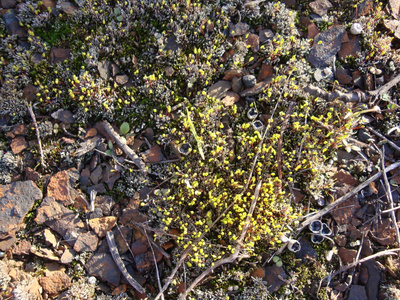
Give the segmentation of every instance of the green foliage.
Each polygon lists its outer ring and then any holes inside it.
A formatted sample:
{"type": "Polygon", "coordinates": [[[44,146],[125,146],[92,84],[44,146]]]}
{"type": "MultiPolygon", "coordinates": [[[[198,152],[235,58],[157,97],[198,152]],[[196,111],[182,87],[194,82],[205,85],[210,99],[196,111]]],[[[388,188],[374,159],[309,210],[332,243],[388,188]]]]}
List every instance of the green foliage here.
{"type": "Polygon", "coordinates": [[[125,122],[121,124],[119,132],[121,135],[125,135],[129,132],[130,128],[130,127],[129,123],[125,122]]]}

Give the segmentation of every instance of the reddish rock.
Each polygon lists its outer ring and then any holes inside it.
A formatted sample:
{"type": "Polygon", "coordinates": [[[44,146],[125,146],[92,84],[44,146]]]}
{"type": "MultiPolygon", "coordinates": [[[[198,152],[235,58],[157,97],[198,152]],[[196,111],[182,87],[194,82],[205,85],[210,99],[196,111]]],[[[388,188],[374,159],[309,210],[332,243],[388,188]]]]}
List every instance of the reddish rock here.
{"type": "Polygon", "coordinates": [[[264,278],[265,274],[265,269],[261,267],[260,267],[256,269],[251,272],[251,276],[257,278],[264,278]]]}
{"type": "Polygon", "coordinates": [[[81,233],[78,237],[74,245],[73,249],[77,252],[92,252],[96,250],[98,245],[98,238],[95,233],[91,232],[87,232],[85,233],[81,233]]]}
{"type": "Polygon", "coordinates": [[[62,1],[64,2],[60,2],[60,6],[61,10],[65,12],[68,15],[75,15],[78,11],[79,9],[74,3],[66,1],[62,1]]]}
{"type": "Polygon", "coordinates": [[[47,187],[47,197],[53,197],[55,200],[63,202],[66,206],[74,203],[74,199],[80,194],[72,187],[76,181],[79,177],[79,172],[74,168],[73,168],[66,171],[62,171],[57,173],[51,177],[49,183],[47,187]]]}
{"type": "Polygon", "coordinates": [[[50,52],[50,59],[49,57],[50,63],[54,63],[65,62],[63,61],[69,59],[71,55],[71,51],[70,49],[52,48],[50,52]]]}
{"type": "Polygon", "coordinates": [[[29,241],[25,240],[20,240],[22,241],[18,241],[12,248],[12,254],[15,255],[19,256],[24,255],[28,255],[30,254],[31,244],[29,241]]]}
{"type": "Polygon", "coordinates": [[[242,89],[243,85],[242,79],[240,78],[234,77],[232,80],[232,91],[236,93],[240,93],[242,89]]]}
{"type": "Polygon", "coordinates": [[[227,107],[233,106],[236,103],[240,100],[240,96],[236,93],[231,91],[229,91],[225,94],[227,95],[222,99],[222,103],[227,107]]]}
{"type": "Polygon", "coordinates": [[[230,24],[229,29],[229,36],[233,37],[243,35],[247,33],[250,28],[251,27],[247,24],[243,22],[240,22],[236,24],[230,24]]]}
{"type": "MultiPolygon", "coordinates": [[[[23,221],[27,213],[32,207],[36,201],[42,198],[42,194],[40,190],[33,181],[20,181],[4,185],[0,185],[0,197],[1,201],[0,210],[0,232],[0,239],[5,239],[10,237],[14,237],[15,233],[20,229],[23,224],[23,221]]],[[[9,249],[0,249],[4,251],[9,249]]]]}
{"type": "Polygon", "coordinates": [[[13,129],[12,131],[15,136],[22,135],[26,135],[26,126],[23,124],[17,124],[13,129]]]}
{"type": "Polygon", "coordinates": [[[109,216],[105,217],[90,219],[89,221],[89,225],[96,234],[100,237],[104,237],[108,231],[110,231],[115,225],[117,221],[117,217],[112,216],[109,216]]]}
{"type": "Polygon", "coordinates": [[[252,96],[256,95],[262,92],[269,84],[272,80],[272,77],[270,77],[265,80],[258,83],[252,87],[246,89],[239,94],[241,97],[245,97],[252,96]]]}
{"type": "Polygon", "coordinates": [[[316,25],[314,24],[316,23],[310,23],[307,27],[308,31],[307,36],[308,39],[314,39],[314,37],[318,35],[320,32],[320,31],[316,25]]]}
{"type": "Polygon", "coordinates": [[[224,77],[222,79],[227,81],[231,81],[234,77],[241,78],[242,76],[242,75],[241,71],[232,69],[233,70],[228,70],[224,73],[224,77]]]}
{"type": "Polygon", "coordinates": [[[26,138],[22,136],[18,136],[14,138],[13,138],[11,142],[11,149],[13,153],[14,154],[18,154],[20,153],[27,148],[27,143],[25,139],[26,138]]]}
{"type": "Polygon", "coordinates": [[[103,173],[102,166],[100,165],[98,165],[91,173],[89,178],[93,184],[98,184],[100,180],[102,177],[103,173]]]}
{"type": "Polygon", "coordinates": [[[393,245],[395,241],[395,236],[396,236],[394,228],[392,225],[392,223],[391,219],[387,218],[385,218],[377,225],[377,229],[372,231],[373,236],[372,239],[382,245],[386,246],[393,245]]]}
{"type": "Polygon", "coordinates": [[[333,177],[336,181],[343,184],[347,184],[351,186],[356,186],[360,184],[360,182],[356,179],[349,173],[343,170],[339,170],[333,177]]]}
{"type": "Polygon", "coordinates": [[[357,53],[361,51],[361,37],[359,36],[349,36],[349,41],[341,44],[341,48],[338,52],[338,58],[343,59],[349,56],[352,57],[356,57],[357,53]]]}
{"type": "Polygon", "coordinates": [[[393,17],[398,17],[400,13],[400,1],[396,0],[389,0],[388,2],[391,13],[393,17]]]}
{"type": "Polygon", "coordinates": [[[327,0],[318,0],[314,1],[309,4],[314,13],[318,14],[320,16],[327,14],[328,10],[328,9],[332,8],[332,4],[327,0]]]}
{"type": "Polygon", "coordinates": [[[337,245],[341,247],[344,247],[346,245],[347,241],[346,236],[344,235],[339,235],[334,239],[337,245]]]}
{"type": "Polygon", "coordinates": [[[356,14],[356,18],[363,16],[365,16],[369,14],[374,8],[373,0],[365,0],[363,1],[357,5],[356,14]]]}
{"type": "Polygon", "coordinates": [[[339,256],[344,264],[350,264],[354,262],[356,258],[357,254],[357,251],[353,249],[349,249],[342,247],[340,247],[338,253],[339,256]]]}
{"type": "Polygon", "coordinates": [[[42,0],[43,4],[46,8],[52,8],[52,9],[56,8],[56,1],[54,0],[42,0]]]}
{"type": "Polygon", "coordinates": [[[231,58],[232,58],[235,53],[234,49],[229,49],[231,50],[226,51],[221,58],[220,57],[221,62],[225,63],[226,62],[231,58]]]}
{"type": "Polygon", "coordinates": [[[343,85],[348,85],[352,84],[352,78],[348,73],[343,67],[338,67],[340,68],[337,68],[335,76],[339,83],[343,85]]]}
{"type": "Polygon", "coordinates": [[[69,248],[67,248],[63,253],[60,259],[60,262],[64,264],[69,264],[74,260],[76,253],[73,249],[69,248]]]}
{"type": "Polygon", "coordinates": [[[259,51],[259,39],[258,35],[254,34],[250,33],[245,41],[245,42],[248,47],[249,45],[254,54],[255,53],[259,51]]]}
{"type": "Polygon", "coordinates": [[[161,147],[158,145],[156,145],[154,146],[142,153],[144,161],[146,162],[153,163],[164,161],[165,159],[164,155],[163,155],[161,147]]]}
{"type": "Polygon", "coordinates": [[[53,296],[57,295],[64,290],[71,286],[72,282],[70,277],[63,271],[52,272],[51,276],[47,276],[39,278],[39,282],[43,289],[46,293],[53,296]]]}
{"type": "Polygon", "coordinates": [[[263,280],[264,281],[266,281],[266,285],[268,289],[268,292],[272,294],[273,293],[277,291],[281,288],[281,286],[285,284],[285,282],[278,277],[279,275],[282,279],[286,280],[287,279],[287,275],[282,267],[279,267],[274,264],[274,265],[266,267],[265,270],[265,276],[263,280]]]}
{"type": "Polygon", "coordinates": [[[224,80],[220,80],[211,86],[208,90],[208,95],[217,99],[220,99],[226,96],[226,92],[231,88],[231,86],[230,82],[224,80]]]}
{"type": "Polygon", "coordinates": [[[122,224],[127,226],[132,225],[135,223],[142,223],[147,221],[147,217],[143,214],[139,212],[139,210],[131,208],[128,208],[124,209],[122,214],[119,220],[121,223],[122,224]]]}
{"type": "Polygon", "coordinates": [[[87,139],[89,139],[95,137],[97,134],[98,133],[96,128],[90,128],[86,133],[84,138],[87,139]]]}
{"type": "Polygon", "coordinates": [[[36,181],[40,179],[40,174],[32,169],[33,168],[27,167],[25,169],[25,179],[28,180],[36,181]]]}
{"type": "Polygon", "coordinates": [[[335,221],[339,224],[349,224],[352,218],[360,207],[358,200],[354,199],[355,198],[350,198],[339,205],[334,209],[333,209],[331,214],[335,221]]]}
{"type": "Polygon", "coordinates": [[[259,73],[257,77],[257,82],[261,82],[268,78],[268,77],[272,77],[274,73],[274,67],[271,65],[263,63],[261,66],[260,72],[259,73]]]}
{"type": "Polygon", "coordinates": [[[128,83],[129,79],[130,78],[126,75],[118,75],[115,77],[115,81],[120,85],[123,85],[127,83],[128,83]]]}
{"type": "Polygon", "coordinates": [[[148,248],[148,245],[143,243],[139,240],[133,242],[131,246],[131,250],[133,255],[139,255],[144,253],[147,252],[148,248]]]}

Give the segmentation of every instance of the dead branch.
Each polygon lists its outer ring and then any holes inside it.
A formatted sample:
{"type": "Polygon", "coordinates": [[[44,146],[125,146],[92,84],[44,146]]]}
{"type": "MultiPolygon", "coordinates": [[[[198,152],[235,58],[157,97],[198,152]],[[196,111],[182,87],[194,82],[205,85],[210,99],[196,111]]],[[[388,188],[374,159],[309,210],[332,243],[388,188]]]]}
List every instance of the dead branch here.
{"type": "MultiPolygon", "coordinates": [[[[394,209],[394,205],[391,188],[386,174],[386,171],[384,155],[384,148],[382,145],[382,149],[381,158],[383,179],[385,184],[385,189],[386,197],[389,201],[390,209],[394,209]]],[[[390,214],[392,221],[394,225],[396,236],[397,246],[400,247],[400,237],[399,228],[397,224],[396,216],[394,211],[391,211],[390,214]]]]}
{"type": "Polygon", "coordinates": [[[330,101],[332,101],[336,99],[341,100],[345,102],[367,102],[373,98],[377,98],[381,95],[389,91],[389,90],[400,82],[400,74],[394,78],[390,81],[381,87],[373,91],[364,92],[360,90],[357,90],[350,92],[345,93],[338,90],[335,90],[331,92],[327,92],[320,88],[313,85],[310,85],[304,88],[305,91],[314,96],[330,101]]]}
{"type": "Polygon", "coordinates": [[[33,111],[31,103],[29,103],[26,101],[27,108],[30,115],[32,119],[34,125],[38,143],[39,151],[40,155],[40,159],[42,168],[45,168],[44,156],[43,153],[41,141],[40,137],[40,133],[36,119],[35,115],[33,111]]]}
{"type": "MultiPolygon", "coordinates": [[[[370,183],[375,181],[381,177],[383,173],[382,170],[374,175],[364,182],[362,183],[352,190],[345,195],[341,197],[321,210],[313,215],[307,218],[301,225],[297,231],[296,236],[298,236],[303,229],[307,227],[310,223],[321,218],[324,215],[330,212],[337,206],[356,194],[370,184],[370,183]]],[[[388,172],[397,168],[400,166],[400,161],[395,163],[394,163],[385,169],[385,172],[388,172]]]]}
{"type": "Polygon", "coordinates": [[[232,263],[239,257],[239,255],[243,248],[243,242],[246,235],[251,222],[251,220],[259,194],[261,187],[262,181],[260,180],[257,185],[255,190],[254,197],[251,204],[250,208],[245,221],[246,222],[236,246],[233,254],[226,258],[221,259],[216,262],[197,277],[192,283],[185,291],[185,292],[180,295],[179,300],[184,300],[187,296],[205,277],[212,272],[217,268],[225,264],[232,263]]]}
{"type": "Polygon", "coordinates": [[[114,260],[114,261],[123,275],[131,285],[134,288],[139,292],[143,294],[145,294],[145,290],[144,289],[128,272],[118,252],[118,251],[112,231],[110,231],[106,233],[106,237],[110,252],[114,260]]]}
{"type": "Polygon", "coordinates": [[[372,255],[366,257],[362,259],[356,261],[346,266],[345,266],[339,270],[323,278],[321,281],[330,280],[339,274],[348,270],[364,262],[378,257],[390,255],[396,255],[396,252],[400,251],[400,248],[394,248],[396,249],[392,249],[381,251],[372,255]]]}
{"type": "Polygon", "coordinates": [[[145,164],[141,158],[122,140],[120,136],[112,127],[107,121],[103,121],[102,123],[106,131],[112,138],[116,143],[124,152],[134,163],[141,171],[146,172],[146,168],[145,164]]]}
{"type": "Polygon", "coordinates": [[[398,151],[400,151],[400,147],[394,143],[382,134],[376,130],[371,127],[368,127],[368,131],[369,130],[376,135],[382,139],[387,141],[387,143],[398,151]]]}

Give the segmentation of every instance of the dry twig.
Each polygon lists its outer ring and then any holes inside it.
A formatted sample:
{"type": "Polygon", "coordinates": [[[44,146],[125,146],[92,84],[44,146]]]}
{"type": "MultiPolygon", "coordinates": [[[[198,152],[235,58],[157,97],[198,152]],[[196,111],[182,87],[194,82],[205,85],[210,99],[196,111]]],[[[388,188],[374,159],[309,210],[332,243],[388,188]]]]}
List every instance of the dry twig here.
{"type": "Polygon", "coordinates": [[[36,119],[35,115],[33,111],[31,103],[29,103],[26,101],[27,108],[29,113],[31,117],[35,128],[38,144],[40,156],[41,164],[42,168],[45,168],[44,156],[43,153],[41,141],[40,137],[40,133],[36,119]]]}
{"type": "Polygon", "coordinates": [[[107,121],[103,121],[102,123],[106,131],[113,139],[116,143],[126,154],[134,163],[141,171],[146,172],[146,168],[145,164],[142,159],[140,159],[138,155],[125,143],[123,141],[120,136],[112,127],[107,121]]]}
{"type": "MultiPolygon", "coordinates": [[[[330,212],[337,206],[356,194],[370,184],[370,183],[375,181],[381,177],[383,173],[382,170],[374,175],[369,178],[369,179],[362,183],[352,190],[332,203],[313,215],[307,218],[301,225],[297,231],[296,236],[298,236],[303,229],[307,227],[310,223],[321,218],[324,215],[330,212]]],[[[386,173],[397,168],[400,166],[400,161],[395,163],[394,163],[385,169],[386,173]]]]}

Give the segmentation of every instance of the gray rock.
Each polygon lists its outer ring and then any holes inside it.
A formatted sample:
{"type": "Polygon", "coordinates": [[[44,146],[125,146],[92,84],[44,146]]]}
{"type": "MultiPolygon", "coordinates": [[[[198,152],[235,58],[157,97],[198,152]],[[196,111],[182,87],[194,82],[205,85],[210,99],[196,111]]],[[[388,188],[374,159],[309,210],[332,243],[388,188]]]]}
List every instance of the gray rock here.
{"type": "Polygon", "coordinates": [[[9,9],[5,14],[4,12],[3,17],[5,24],[6,28],[10,35],[15,35],[21,38],[26,38],[28,35],[26,29],[21,26],[17,17],[16,16],[15,10],[11,9],[9,9]]]}
{"type": "Polygon", "coordinates": [[[332,70],[329,68],[327,67],[323,69],[317,68],[315,72],[314,73],[314,77],[316,81],[327,80],[332,81],[334,78],[332,70]]]}
{"type": "Polygon", "coordinates": [[[90,231],[91,232],[82,233],[80,234],[75,243],[73,249],[78,252],[91,252],[95,251],[98,245],[98,240],[99,240],[96,234],[95,233],[90,231]]]}
{"type": "Polygon", "coordinates": [[[208,90],[208,95],[211,97],[218,99],[218,100],[223,98],[226,96],[226,92],[230,89],[231,89],[231,85],[229,81],[221,80],[211,86],[208,90]]]}
{"type": "Polygon", "coordinates": [[[367,296],[366,291],[364,286],[358,285],[353,285],[355,284],[351,285],[350,292],[348,297],[347,300],[361,300],[368,299],[367,296]]]}
{"type": "Polygon", "coordinates": [[[273,38],[275,34],[274,33],[272,30],[268,29],[264,29],[259,31],[259,42],[262,43],[263,43],[268,40],[273,38]]]}
{"type": "Polygon", "coordinates": [[[358,132],[357,136],[360,141],[365,142],[374,141],[373,137],[364,129],[360,129],[358,132]]]}
{"type": "Polygon", "coordinates": [[[52,117],[57,120],[67,124],[71,124],[75,123],[75,119],[72,113],[68,110],[59,109],[51,114],[52,117]]]}
{"type": "Polygon", "coordinates": [[[334,26],[319,34],[314,38],[314,43],[312,47],[309,55],[307,59],[314,66],[318,68],[324,68],[332,65],[335,56],[341,48],[341,42],[343,37],[345,33],[343,26],[338,25],[334,26]]]}
{"type": "Polygon", "coordinates": [[[246,88],[251,88],[255,85],[257,81],[255,76],[253,75],[247,75],[243,76],[242,80],[245,87],[246,88]]]}
{"type": "Polygon", "coordinates": [[[287,279],[287,275],[282,267],[278,267],[278,266],[274,264],[274,265],[266,267],[265,270],[265,275],[263,279],[263,281],[267,282],[266,286],[268,287],[268,292],[271,293],[278,291],[285,282],[281,280],[278,276],[281,276],[284,280],[287,279]]]}
{"type": "Polygon", "coordinates": [[[98,62],[98,70],[100,74],[100,77],[107,81],[110,79],[111,73],[111,62],[106,60],[105,60],[98,62]]]}
{"type": "Polygon", "coordinates": [[[297,241],[300,243],[301,247],[300,251],[296,252],[295,254],[296,258],[302,259],[303,261],[307,261],[308,258],[312,258],[316,259],[318,256],[318,254],[311,244],[305,236],[303,236],[297,241]]]}
{"type": "Polygon", "coordinates": [[[325,15],[328,11],[328,9],[332,8],[332,4],[327,0],[317,0],[310,3],[310,6],[313,11],[320,16],[321,16],[325,15]]]}
{"type": "Polygon", "coordinates": [[[243,22],[240,22],[236,24],[230,24],[229,29],[229,36],[230,36],[234,37],[243,35],[247,33],[251,26],[243,22]]]}
{"type": "Polygon", "coordinates": [[[17,1],[15,0],[1,0],[1,4],[2,8],[7,9],[15,8],[16,4],[17,6],[17,1]]]}
{"type": "Polygon", "coordinates": [[[270,77],[265,80],[255,84],[253,87],[249,88],[246,89],[239,94],[242,97],[248,97],[256,95],[262,92],[268,85],[272,80],[272,77],[270,77]]]}
{"type": "Polygon", "coordinates": [[[90,276],[94,276],[98,278],[102,281],[105,281],[115,286],[119,285],[120,281],[120,272],[118,268],[110,254],[106,253],[96,253],[88,260],[85,266],[86,270],[90,276]]]}
{"type": "MultiPolygon", "coordinates": [[[[6,239],[15,236],[16,231],[20,229],[23,223],[25,217],[36,201],[41,199],[43,195],[41,191],[34,182],[29,180],[30,181],[20,181],[4,185],[0,185],[0,239],[6,239]]],[[[1,249],[4,251],[9,249],[1,249]]]]}

